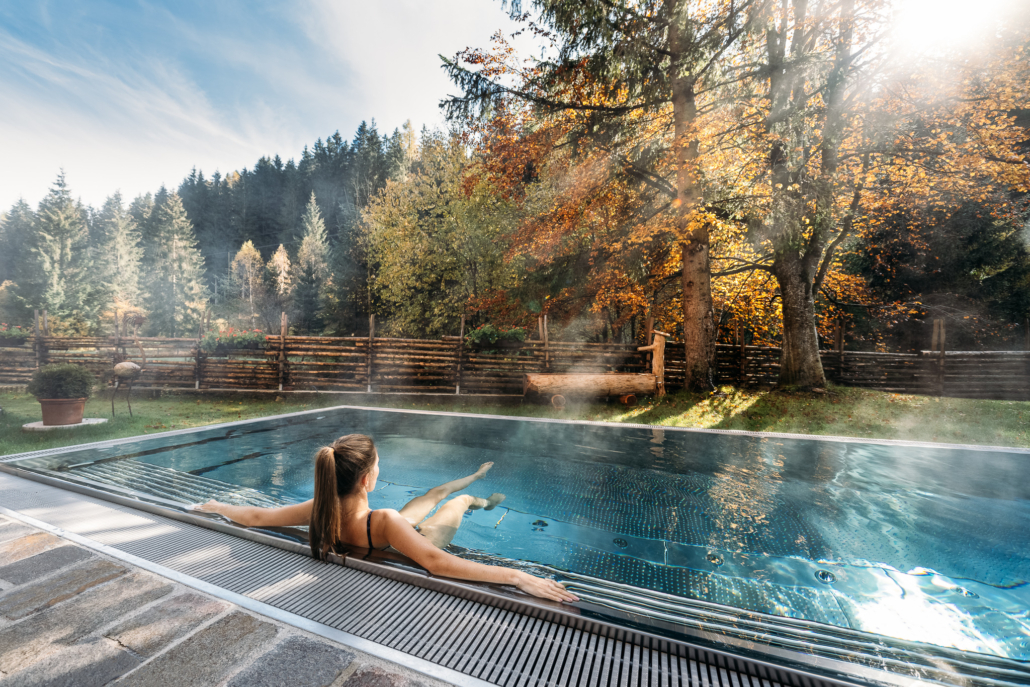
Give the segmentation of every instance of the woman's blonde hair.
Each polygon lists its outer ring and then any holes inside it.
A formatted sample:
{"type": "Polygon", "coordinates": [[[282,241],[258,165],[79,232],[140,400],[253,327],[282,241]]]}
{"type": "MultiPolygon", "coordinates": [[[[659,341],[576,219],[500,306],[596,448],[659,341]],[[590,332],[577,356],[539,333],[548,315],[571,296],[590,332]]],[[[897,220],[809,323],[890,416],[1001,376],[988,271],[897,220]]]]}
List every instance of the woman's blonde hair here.
{"type": "Polygon", "coordinates": [[[359,434],[351,434],[339,438],[330,446],[321,448],[315,457],[314,496],[312,515],[309,530],[309,540],[313,556],[325,561],[328,554],[340,540],[340,529],[341,509],[339,498],[353,493],[360,480],[373,469],[376,458],[376,450],[371,437],[359,434]]]}

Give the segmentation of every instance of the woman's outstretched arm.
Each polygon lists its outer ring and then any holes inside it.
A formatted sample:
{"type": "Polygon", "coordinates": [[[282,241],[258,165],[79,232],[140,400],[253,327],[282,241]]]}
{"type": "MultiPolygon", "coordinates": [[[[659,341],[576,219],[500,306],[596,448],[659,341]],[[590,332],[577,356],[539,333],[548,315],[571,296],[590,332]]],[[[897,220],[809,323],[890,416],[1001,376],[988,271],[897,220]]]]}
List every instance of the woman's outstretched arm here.
{"type": "Polygon", "coordinates": [[[265,508],[253,506],[236,506],[225,504],[213,500],[206,503],[196,505],[192,509],[207,512],[218,513],[235,522],[248,527],[297,526],[308,526],[311,518],[313,500],[309,500],[302,503],[276,508],[265,508]]]}
{"type": "Polygon", "coordinates": [[[501,566],[490,566],[459,558],[434,546],[424,537],[416,532],[408,521],[396,511],[385,510],[382,534],[392,547],[421,565],[434,575],[467,580],[512,585],[533,596],[564,602],[579,601],[578,597],[569,592],[558,582],[533,576],[521,571],[501,566]]]}

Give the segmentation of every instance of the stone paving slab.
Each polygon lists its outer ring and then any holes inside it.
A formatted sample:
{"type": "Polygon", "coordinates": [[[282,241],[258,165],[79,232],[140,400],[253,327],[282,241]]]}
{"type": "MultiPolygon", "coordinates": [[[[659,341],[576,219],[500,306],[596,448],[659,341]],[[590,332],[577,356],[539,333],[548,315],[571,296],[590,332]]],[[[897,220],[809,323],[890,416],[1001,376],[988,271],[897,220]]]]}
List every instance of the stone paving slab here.
{"type": "Polygon", "coordinates": [[[10,620],[16,620],[64,601],[92,587],[111,580],[127,572],[126,567],[101,559],[95,559],[70,568],[50,578],[13,589],[0,597],[0,616],[10,620]]]}
{"type": "Polygon", "coordinates": [[[65,603],[27,617],[0,630],[0,673],[10,673],[23,668],[67,646],[74,644],[126,614],[171,593],[174,586],[155,576],[137,571],[79,595],[65,603]]]}
{"type": "Polygon", "coordinates": [[[19,523],[14,523],[10,521],[0,522],[0,543],[19,538],[36,531],[34,529],[19,523]]]}
{"type": "Polygon", "coordinates": [[[0,579],[15,585],[23,584],[47,575],[60,569],[91,557],[90,552],[82,548],[73,546],[61,546],[32,556],[11,564],[0,567],[0,579]]]}
{"type": "Polygon", "coordinates": [[[366,667],[352,673],[342,684],[348,687],[421,687],[424,683],[411,680],[404,676],[393,674],[376,667],[366,667]]]}
{"type": "Polygon", "coordinates": [[[173,684],[183,687],[202,687],[218,683],[235,665],[247,661],[259,646],[274,638],[279,630],[274,624],[261,620],[240,610],[235,610],[147,664],[118,683],[122,687],[163,687],[173,684]]]}
{"type": "Polygon", "coordinates": [[[354,661],[355,655],[352,651],[339,650],[329,644],[302,636],[295,636],[286,639],[267,652],[230,680],[228,687],[278,687],[283,684],[292,687],[320,687],[333,684],[354,661]]]}
{"type": "Polygon", "coordinates": [[[3,680],[4,687],[101,687],[139,666],[142,660],[112,641],[94,638],[64,649],[3,680]]]}
{"type": "Polygon", "coordinates": [[[185,636],[210,619],[227,610],[230,605],[197,593],[189,592],[173,596],[122,622],[104,633],[105,636],[128,648],[138,655],[149,658],[162,650],[173,641],[185,636]]]}
{"type": "Polygon", "coordinates": [[[0,564],[7,565],[56,547],[64,545],[64,541],[48,533],[35,531],[30,534],[9,540],[0,544],[0,564]]]}
{"type": "Polygon", "coordinates": [[[194,685],[208,687],[362,687],[437,687],[445,684],[402,667],[254,613],[14,521],[0,518],[0,531],[14,527],[18,536],[0,542],[0,684],[4,687],[126,687],[194,685]]]}

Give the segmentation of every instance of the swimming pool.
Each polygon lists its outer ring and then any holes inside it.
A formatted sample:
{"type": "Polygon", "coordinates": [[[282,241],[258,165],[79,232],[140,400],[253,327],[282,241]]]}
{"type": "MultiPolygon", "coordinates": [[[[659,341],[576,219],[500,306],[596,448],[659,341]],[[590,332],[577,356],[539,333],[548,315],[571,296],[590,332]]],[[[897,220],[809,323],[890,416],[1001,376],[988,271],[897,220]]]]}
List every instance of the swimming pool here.
{"type": "Polygon", "coordinates": [[[373,507],[397,507],[433,485],[473,472],[483,461],[495,461],[489,475],[466,490],[479,497],[502,491],[508,498],[497,510],[469,512],[453,543],[458,554],[495,561],[521,561],[564,577],[584,599],[615,609],[650,607],[656,615],[674,617],[678,598],[870,634],[880,643],[915,642],[1017,662],[1030,662],[1030,452],[762,435],[342,407],[184,433],[137,439],[106,447],[77,449],[15,461],[19,467],[118,490],[127,490],[182,504],[210,498],[263,505],[301,501],[312,497],[313,453],[341,433],[360,432],[374,436],[382,460],[379,487],[369,498],[373,507]]]}

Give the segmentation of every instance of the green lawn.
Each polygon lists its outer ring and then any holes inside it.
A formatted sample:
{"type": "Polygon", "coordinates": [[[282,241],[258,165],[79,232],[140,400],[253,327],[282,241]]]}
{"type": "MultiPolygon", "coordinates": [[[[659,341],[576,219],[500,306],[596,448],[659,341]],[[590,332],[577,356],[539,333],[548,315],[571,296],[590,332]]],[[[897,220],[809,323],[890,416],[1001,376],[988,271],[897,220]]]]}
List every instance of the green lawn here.
{"type": "Polygon", "coordinates": [[[373,402],[349,395],[288,395],[257,398],[247,395],[215,397],[182,392],[151,399],[138,397],[133,400],[134,417],[130,418],[121,395],[116,405],[117,417],[110,418],[110,397],[93,398],[86,406],[86,417],[109,417],[106,425],[40,433],[23,432],[20,425],[41,419],[37,401],[24,393],[0,392],[0,455],[265,416],[343,404],[493,414],[756,431],[1030,447],[1030,402],[967,400],[904,395],[838,387],[823,395],[769,391],[736,390],[726,386],[716,395],[676,393],[659,400],[647,400],[632,409],[615,404],[594,403],[571,406],[560,412],[549,406],[527,402],[520,405],[490,404],[478,399],[418,401],[394,399],[373,402]]]}

